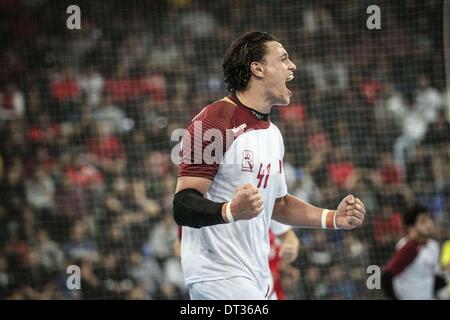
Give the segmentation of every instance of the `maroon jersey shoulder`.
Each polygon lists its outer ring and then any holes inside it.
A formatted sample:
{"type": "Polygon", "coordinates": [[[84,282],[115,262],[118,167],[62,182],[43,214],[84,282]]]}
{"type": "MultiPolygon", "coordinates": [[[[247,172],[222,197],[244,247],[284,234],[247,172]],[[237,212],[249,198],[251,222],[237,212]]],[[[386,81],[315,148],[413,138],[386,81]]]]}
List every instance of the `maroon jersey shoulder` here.
{"type": "Polygon", "coordinates": [[[260,119],[254,114],[252,110],[241,104],[237,98],[230,96],[214,102],[208,105],[188,124],[186,132],[182,142],[181,161],[178,176],[193,176],[206,178],[212,180],[218,171],[218,167],[224,155],[235,139],[244,133],[250,130],[266,129],[270,127],[270,121],[260,119]],[[214,156],[209,158],[215,161],[205,161],[204,152],[211,142],[208,134],[210,129],[216,129],[215,134],[221,134],[222,150],[217,150],[220,154],[214,152],[214,156]]]}
{"type": "Polygon", "coordinates": [[[190,176],[206,178],[212,180],[217,173],[220,160],[230,144],[227,140],[226,131],[232,127],[232,123],[237,106],[236,104],[227,98],[225,98],[206,106],[188,125],[186,131],[187,135],[183,137],[182,145],[181,160],[179,168],[178,176],[190,176]],[[203,139],[205,132],[210,129],[215,129],[219,130],[222,137],[223,147],[221,155],[217,155],[217,160],[212,163],[208,163],[203,157],[203,152],[210,142],[210,141],[203,139]],[[201,136],[200,139],[196,139],[196,130],[200,131],[201,136]]]}
{"type": "Polygon", "coordinates": [[[227,98],[216,101],[206,106],[197,116],[193,118],[192,122],[197,121],[204,121],[207,127],[215,127],[224,130],[228,129],[232,125],[232,121],[234,117],[237,105],[233,102],[227,98]]]}
{"type": "Polygon", "coordinates": [[[225,130],[230,129],[240,129],[239,134],[249,130],[266,129],[270,126],[270,121],[264,121],[255,116],[250,109],[241,104],[237,98],[233,96],[229,96],[215,102],[204,108],[201,113],[194,118],[193,121],[199,120],[206,121],[206,126],[210,128],[210,126],[225,130]]]}

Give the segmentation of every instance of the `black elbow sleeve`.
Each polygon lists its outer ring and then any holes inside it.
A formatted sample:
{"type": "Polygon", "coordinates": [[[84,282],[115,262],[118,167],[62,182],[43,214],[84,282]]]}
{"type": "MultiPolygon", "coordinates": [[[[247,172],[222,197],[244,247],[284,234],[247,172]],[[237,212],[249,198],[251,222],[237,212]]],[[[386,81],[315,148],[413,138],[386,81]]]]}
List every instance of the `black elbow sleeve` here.
{"type": "Polygon", "coordinates": [[[179,225],[184,226],[188,226],[194,228],[198,228],[225,223],[222,218],[222,207],[224,203],[220,203],[209,200],[203,197],[202,193],[195,189],[185,189],[175,194],[173,201],[173,214],[175,222],[179,225]]]}

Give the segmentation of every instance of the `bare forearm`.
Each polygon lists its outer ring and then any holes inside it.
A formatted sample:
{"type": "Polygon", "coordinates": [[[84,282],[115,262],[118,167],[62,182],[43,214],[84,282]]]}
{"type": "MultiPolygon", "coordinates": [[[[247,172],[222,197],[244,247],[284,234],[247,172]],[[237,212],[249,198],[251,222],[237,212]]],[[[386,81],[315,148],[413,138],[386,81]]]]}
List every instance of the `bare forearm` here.
{"type": "Polygon", "coordinates": [[[275,203],[272,218],[277,221],[291,226],[307,228],[346,229],[353,229],[359,226],[363,223],[365,214],[365,207],[362,201],[352,195],[348,195],[341,201],[336,210],[326,211],[322,209],[311,205],[291,195],[278,199],[275,203]]]}
{"type": "Polygon", "coordinates": [[[321,217],[323,209],[316,207],[301,200],[291,195],[288,195],[284,197],[277,200],[274,206],[273,215],[273,219],[279,222],[296,227],[311,228],[321,228],[321,217]]]}

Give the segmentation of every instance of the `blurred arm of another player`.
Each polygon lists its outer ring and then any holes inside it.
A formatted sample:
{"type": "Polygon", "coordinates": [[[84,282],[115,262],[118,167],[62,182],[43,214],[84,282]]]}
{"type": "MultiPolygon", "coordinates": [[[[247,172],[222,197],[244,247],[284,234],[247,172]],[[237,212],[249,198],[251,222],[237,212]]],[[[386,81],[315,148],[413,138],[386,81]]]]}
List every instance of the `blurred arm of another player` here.
{"type": "Polygon", "coordinates": [[[366,213],[365,206],[361,200],[352,195],[348,195],[341,201],[336,210],[330,210],[316,207],[301,200],[291,195],[287,194],[286,196],[277,199],[274,206],[272,219],[282,223],[296,227],[311,228],[336,229],[353,229],[362,225],[366,213]]]}
{"type": "Polygon", "coordinates": [[[290,229],[281,235],[279,237],[282,243],[280,251],[280,254],[283,260],[289,263],[290,263],[296,260],[298,256],[300,246],[300,242],[297,236],[293,230],[294,229],[290,229]]]}
{"type": "Polygon", "coordinates": [[[208,179],[200,177],[192,177],[184,176],[178,178],[173,204],[175,221],[180,225],[196,228],[232,222],[240,220],[246,220],[251,219],[259,215],[263,209],[263,199],[257,188],[253,185],[248,183],[236,188],[235,192],[231,201],[221,203],[212,201],[204,197],[213,182],[208,179]]]}
{"type": "Polygon", "coordinates": [[[291,263],[291,262],[295,261],[298,256],[300,245],[300,240],[292,229],[292,227],[278,222],[271,219],[270,225],[270,229],[272,232],[281,242],[279,256],[282,258],[283,262],[291,263]]]}

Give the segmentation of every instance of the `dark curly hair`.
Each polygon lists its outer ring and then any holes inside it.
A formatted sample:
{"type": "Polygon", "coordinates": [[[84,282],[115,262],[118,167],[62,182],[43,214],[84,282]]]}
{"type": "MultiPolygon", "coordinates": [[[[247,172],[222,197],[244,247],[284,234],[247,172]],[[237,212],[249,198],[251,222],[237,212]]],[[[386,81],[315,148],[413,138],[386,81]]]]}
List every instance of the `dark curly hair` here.
{"type": "Polygon", "coordinates": [[[252,62],[260,62],[264,61],[267,51],[267,47],[264,43],[271,41],[278,41],[277,37],[265,32],[250,32],[236,39],[230,46],[226,52],[222,66],[224,80],[227,90],[231,92],[242,91],[246,89],[251,76],[250,66],[252,62]]]}
{"type": "Polygon", "coordinates": [[[423,214],[428,214],[428,209],[420,204],[416,204],[407,211],[405,213],[403,216],[404,225],[407,227],[411,227],[415,225],[416,222],[418,217],[423,214]]]}

